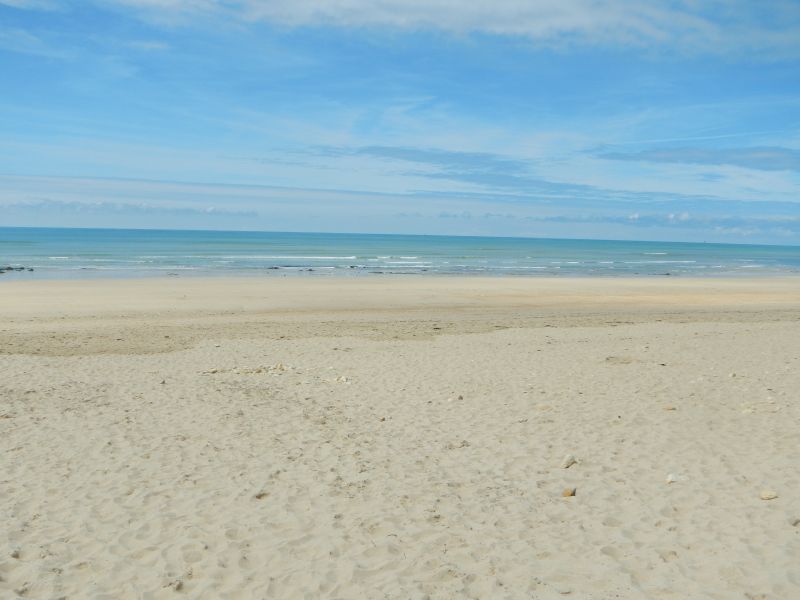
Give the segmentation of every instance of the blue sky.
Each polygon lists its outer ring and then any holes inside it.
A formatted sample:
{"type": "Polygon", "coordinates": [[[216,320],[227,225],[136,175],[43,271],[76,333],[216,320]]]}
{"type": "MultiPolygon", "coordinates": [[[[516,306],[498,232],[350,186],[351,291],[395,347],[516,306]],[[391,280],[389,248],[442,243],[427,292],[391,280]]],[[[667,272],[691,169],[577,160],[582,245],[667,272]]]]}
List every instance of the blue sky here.
{"type": "Polygon", "coordinates": [[[0,225],[143,227],[464,234],[800,244],[800,1],[794,0],[701,1],[497,0],[474,7],[455,0],[80,0],[0,0],[0,225]]]}

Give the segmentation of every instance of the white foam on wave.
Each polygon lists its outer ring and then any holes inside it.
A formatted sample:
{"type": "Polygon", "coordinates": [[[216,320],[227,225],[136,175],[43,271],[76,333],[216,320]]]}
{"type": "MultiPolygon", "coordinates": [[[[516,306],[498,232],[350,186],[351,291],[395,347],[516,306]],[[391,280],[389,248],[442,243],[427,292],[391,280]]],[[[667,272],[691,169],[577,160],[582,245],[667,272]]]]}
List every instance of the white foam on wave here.
{"type": "Polygon", "coordinates": [[[226,259],[261,260],[355,260],[357,256],[307,256],[285,255],[224,255],[217,258],[226,259]]]}
{"type": "Polygon", "coordinates": [[[624,264],[693,264],[698,261],[690,260],[646,260],[644,261],[624,261],[624,264]]]}

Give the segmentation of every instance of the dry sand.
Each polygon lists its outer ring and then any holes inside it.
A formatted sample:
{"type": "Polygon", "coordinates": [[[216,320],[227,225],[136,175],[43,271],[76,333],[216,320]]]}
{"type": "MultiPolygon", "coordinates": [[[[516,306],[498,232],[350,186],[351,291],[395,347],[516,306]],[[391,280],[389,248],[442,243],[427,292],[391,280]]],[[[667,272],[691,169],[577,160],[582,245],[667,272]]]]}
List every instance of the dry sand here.
{"type": "Polygon", "coordinates": [[[0,598],[353,598],[800,599],[800,279],[698,280],[398,279],[234,279],[0,283],[0,598]]]}

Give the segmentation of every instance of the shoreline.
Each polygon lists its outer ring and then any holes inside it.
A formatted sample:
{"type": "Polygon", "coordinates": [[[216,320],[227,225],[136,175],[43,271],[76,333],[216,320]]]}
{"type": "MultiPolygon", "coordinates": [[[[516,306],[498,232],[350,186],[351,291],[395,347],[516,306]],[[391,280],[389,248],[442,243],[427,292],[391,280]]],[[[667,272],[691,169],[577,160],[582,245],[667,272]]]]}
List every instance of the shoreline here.
{"type": "Polygon", "coordinates": [[[0,286],[5,282],[81,282],[104,281],[180,280],[302,280],[344,280],[423,279],[484,279],[513,280],[517,279],[548,280],[662,280],[666,279],[697,280],[763,280],[800,278],[800,271],[792,271],[756,272],[743,270],[738,273],[727,272],[718,274],[687,275],[683,273],[645,273],[601,274],[593,273],[561,275],[553,272],[544,274],[489,272],[485,273],[417,272],[365,272],[329,271],[320,269],[314,274],[304,273],[306,269],[294,270],[281,273],[259,271],[250,273],[241,271],[233,273],[207,271],[195,274],[183,272],[171,274],[162,273],[122,274],[83,274],[66,276],[61,273],[42,275],[35,271],[36,275],[30,276],[26,273],[21,274],[16,272],[33,270],[26,268],[14,268],[0,275],[0,286]]]}
{"type": "MultiPolygon", "coordinates": [[[[787,275],[743,277],[681,277],[667,278],[655,276],[615,277],[590,277],[439,276],[409,275],[401,277],[368,278],[356,277],[220,277],[33,280],[8,280],[0,284],[4,293],[0,300],[0,311],[13,310],[15,302],[38,301],[38,306],[59,305],[59,299],[52,294],[79,296],[88,293],[124,303],[126,297],[135,304],[146,298],[149,302],[169,302],[182,292],[196,294],[195,299],[223,305],[226,299],[238,307],[243,306],[230,294],[243,293],[248,306],[270,308],[330,308],[326,300],[309,298],[308,293],[321,292],[330,294],[339,303],[347,300],[355,306],[363,306],[367,299],[371,308],[399,307],[419,301],[425,306],[432,301],[425,293],[433,291],[444,293],[439,303],[444,307],[450,302],[483,299],[491,303],[513,305],[513,299],[530,306],[571,301],[576,304],[602,304],[612,299],[630,305],[640,302],[648,305],[689,303],[686,306],[725,305],[743,301],[747,304],[800,303],[800,276],[787,275]],[[289,305],[271,303],[269,298],[256,294],[278,293],[289,305]],[[380,296],[382,292],[401,292],[402,298],[380,296]],[[130,299],[132,293],[144,294],[143,298],[130,299]],[[714,298],[714,294],[727,294],[714,298]]],[[[80,299],[88,305],[100,309],[95,297],[80,299]]]]}

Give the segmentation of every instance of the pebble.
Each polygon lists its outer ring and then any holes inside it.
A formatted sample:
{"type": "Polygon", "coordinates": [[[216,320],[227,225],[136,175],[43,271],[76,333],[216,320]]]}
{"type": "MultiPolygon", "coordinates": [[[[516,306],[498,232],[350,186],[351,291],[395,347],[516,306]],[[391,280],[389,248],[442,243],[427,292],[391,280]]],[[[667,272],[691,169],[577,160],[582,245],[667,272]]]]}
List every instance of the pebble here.
{"type": "Polygon", "coordinates": [[[670,484],[674,483],[678,481],[678,479],[676,475],[672,473],[669,473],[666,478],[666,484],[670,484]]]}
{"type": "Polygon", "coordinates": [[[564,458],[561,464],[561,468],[567,469],[576,464],[577,462],[576,458],[571,454],[567,454],[564,458]]]}
{"type": "Polygon", "coordinates": [[[760,498],[763,500],[772,500],[778,498],[778,494],[774,491],[770,490],[762,490],[760,494],[760,498]]]}
{"type": "Polygon", "coordinates": [[[567,488],[562,491],[562,497],[571,497],[576,496],[577,489],[574,487],[570,487],[572,488],[567,488]]]}

